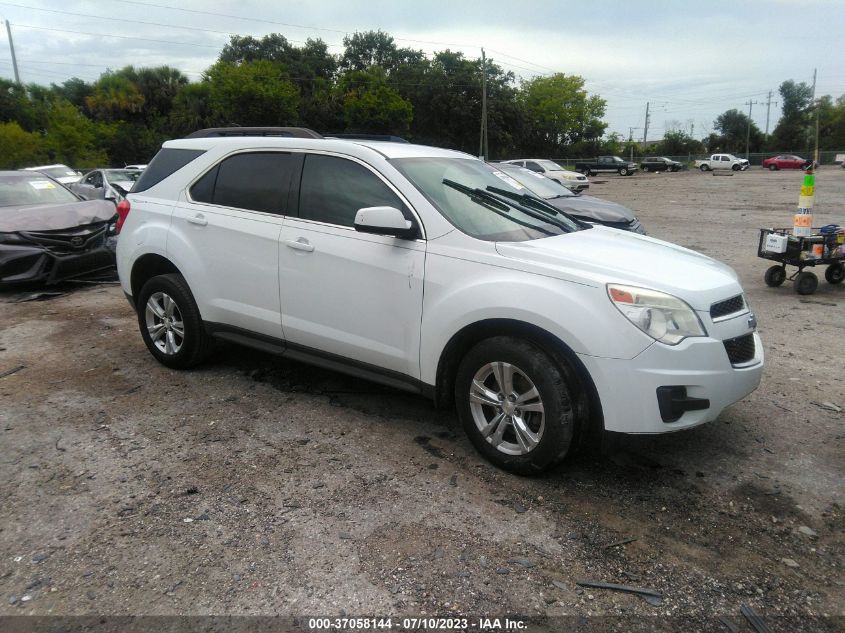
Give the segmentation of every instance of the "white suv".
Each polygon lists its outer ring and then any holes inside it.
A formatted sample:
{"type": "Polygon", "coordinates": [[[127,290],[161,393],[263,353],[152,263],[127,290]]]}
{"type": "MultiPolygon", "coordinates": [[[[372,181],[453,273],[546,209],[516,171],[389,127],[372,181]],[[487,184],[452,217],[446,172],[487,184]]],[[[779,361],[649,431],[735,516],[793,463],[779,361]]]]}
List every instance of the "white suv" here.
{"type": "Polygon", "coordinates": [[[154,357],[169,367],[186,368],[202,362],[217,337],[431,396],[439,406],[454,402],[466,431],[477,449],[499,466],[520,473],[538,472],[561,460],[571,445],[591,429],[643,434],[673,431],[703,424],[758,387],[763,367],[763,349],[737,277],[729,267],[693,251],[626,231],[584,224],[551,207],[494,167],[463,153],[403,143],[279,137],[196,138],[167,141],[119,208],[118,268],[122,287],[137,313],[142,337],[154,357]]]}

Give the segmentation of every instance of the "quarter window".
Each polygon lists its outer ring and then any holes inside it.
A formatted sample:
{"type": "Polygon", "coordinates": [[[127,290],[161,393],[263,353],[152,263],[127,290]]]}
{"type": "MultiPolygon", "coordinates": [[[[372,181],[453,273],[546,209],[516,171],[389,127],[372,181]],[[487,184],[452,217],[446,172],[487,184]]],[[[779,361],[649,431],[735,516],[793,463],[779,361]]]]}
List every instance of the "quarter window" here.
{"type": "Polygon", "coordinates": [[[213,168],[197,181],[191,189],[191,196],[194,201],[224,206],[276,214],[285,214],[292,175],[297,162],[290,153],[272,152],[254,152],[239,154],[229,157],[213,168]]]}
{"type": "Polygon", "coordinates": [[[409,212],[395,193],[375,175],[364,167],[352,161],[337,157],[313,154],[305,157],[300,190],[300,218],[338,225],[353,227],[356,212],[362,208],[378,206],[389,206],[402,210],[406,218],[411,219],[409,212]]]}

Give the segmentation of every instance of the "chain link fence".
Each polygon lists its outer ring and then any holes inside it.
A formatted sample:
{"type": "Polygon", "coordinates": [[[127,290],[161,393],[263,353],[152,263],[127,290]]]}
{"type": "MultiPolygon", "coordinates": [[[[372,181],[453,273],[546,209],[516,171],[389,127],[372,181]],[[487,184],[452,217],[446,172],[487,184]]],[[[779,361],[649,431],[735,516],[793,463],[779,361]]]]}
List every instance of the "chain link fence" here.
{"type": "MultiPolygon", "coordinates": [[[[795,155],[808,158],[812,155],[802,151],[782,151],[778,152],[754,153],[748,154],[748,160],[752,166],[761,166],[764,159],[780,155],[795,155]]],[[[830,165],[839,164],[845,156],[845,149],[840,150],[824,151],[819,152],[819,165],[830,165]]],[[[709,158],[711,154],[686,154],[684,155],[660,155],[693,167],[694,161],[709,158]]],[[[551,159],[566,169],[574,170],[576,162],[595,160],[595,156],[585,158],[555,158],[551,159]]],[[[638,162],[648,156],[657,156],[651,153],[638,154],[634,153],[633,162],[638,162]]],[[[745,153],[733,153],[741,159],[746,157],[745,153]]],[[[631,159],[630,154],[621,157],[631,159]]]]}

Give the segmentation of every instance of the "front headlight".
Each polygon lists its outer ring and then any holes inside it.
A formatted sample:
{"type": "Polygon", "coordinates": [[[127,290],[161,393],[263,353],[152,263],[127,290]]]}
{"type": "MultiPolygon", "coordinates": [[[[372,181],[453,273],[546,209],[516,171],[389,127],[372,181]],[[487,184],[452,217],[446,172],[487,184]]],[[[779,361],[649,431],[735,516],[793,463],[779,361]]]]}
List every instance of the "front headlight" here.
{"type": "Polygon", "coordinates": [[[608,294],[611,301],[629,321],[645,333],[656,340],[669,345],[675,345],[688,337],[706,336],[706,332],[696,313],[688,304],[674,296],[654,290],[623,285],[607,284],[608,294]]]}

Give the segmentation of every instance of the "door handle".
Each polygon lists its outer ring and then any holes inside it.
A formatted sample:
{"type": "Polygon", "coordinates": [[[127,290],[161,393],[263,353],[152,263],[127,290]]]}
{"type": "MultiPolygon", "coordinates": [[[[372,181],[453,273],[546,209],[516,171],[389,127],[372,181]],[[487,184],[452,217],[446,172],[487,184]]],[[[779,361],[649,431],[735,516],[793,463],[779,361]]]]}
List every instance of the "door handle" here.
{"type": "Polygon", "coordinates": [[[190,223],[201,226],[205,226],[209,223],[203,213],[197,213],[196,215],[187,217],[186,219],[190,223]]]}
{"type": "Polygon", "coordinates": [[[289,247],[294,249],[303,251],[308,252],[314,252],[314,246],[309,243],[307,239],[301,237],[296,240],[285,240],[285,244],[289,247]]]}

